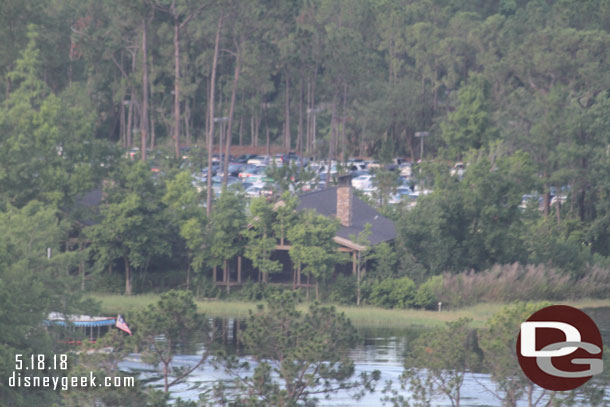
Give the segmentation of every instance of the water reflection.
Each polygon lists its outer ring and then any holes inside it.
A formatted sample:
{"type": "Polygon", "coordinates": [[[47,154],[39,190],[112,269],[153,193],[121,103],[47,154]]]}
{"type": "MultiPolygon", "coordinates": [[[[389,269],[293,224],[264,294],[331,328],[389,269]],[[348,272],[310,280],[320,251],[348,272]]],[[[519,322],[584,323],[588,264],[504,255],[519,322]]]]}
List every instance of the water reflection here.
{"type": "MultiPolygon", "coordinates": [[[[382,372],[379,388],[388,380],[396,382],[403,371],[403,360],[409,345],[423,330],[416,328],[405,329],[356,327],[363,338],[362,344],[354,349],[350,354],[355,363],[356,374],[378,370],[382,372]]],[[[206,363],[199,368],[183,383],[172,388],[172,396],[190,400],[197,400],[200,393],[205,392],[218,381],[228,381],[232,379],[224,371],[206,363]]],[[[469,407],[497,406],[502,403],[485,389],[494,386],[487,374],[477,373],[466,376],[462,390],[462,406],[469,407]]],[[[238,340],[239,332],[245,328],[245,321],[230,319],[211,319],[210,323],[215,325],[217,329],[223,335],[218,339],[226,351],[244,358],[248,358],[238,340]]],[[[120,366],[124,370],[136,373],[140,379],[157,388],[162,388],[162,377],[154,367],[144,364],[136,353],[128,357],[120,366]]],[[[327,407],[360,406],[381,407],[381,394],[376,392],[356,401],[347,393],[334,394],[328,399],[321,400],[320,405],[327,407]]],[[[610,307],[585,310],[599,326],[606,346],[610,345],[610,307]]],[[[174,359],[175,366],[191,366],[198,362],[202,349],[202,344],[197,344],[193,347],[184,348],[184,352],[174,359]]],[[[451,405],[449,400],[435,400],[433,405],[443,407],[451,405]]]]}

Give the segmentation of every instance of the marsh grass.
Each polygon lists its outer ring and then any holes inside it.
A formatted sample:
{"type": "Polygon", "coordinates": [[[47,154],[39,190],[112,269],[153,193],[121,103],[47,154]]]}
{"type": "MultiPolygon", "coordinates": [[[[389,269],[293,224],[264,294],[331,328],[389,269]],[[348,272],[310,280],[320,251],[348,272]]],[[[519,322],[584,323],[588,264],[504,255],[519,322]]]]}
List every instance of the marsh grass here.
{"type": "MultiPolygon", "coordinates": [[[[336,306],[337,310],[345,313],[356,327],[371,328],[405,328],[417,326],[426,327],[434,327],[464,317],[471,318],[475,327],[483,326],[486,320],[507,305],[506,303],[482,303],[454,310],[432,311],[409,309],[386,309],[370,306],[355,307],[345,306],[336,306]]],[[[124,314],[131,314],[158,300],[159,294],[149,294],[128,296],[112,294],[98,294],[89,295],[95,300],[100,302],[102,313],[107,315],[124,314]]],[[[246,318],[250,310],[255,310],[259,303],[232,301],[213,301],[197,300],[198,311],[212,317],[225,318],[246,318]]],[[[579,308],[590,308],[610,306],[610,299],[605,300],[597,299],[586,299],[575,301],[561,301],[555,303],[569,305],[579,308]]],[[[306,310],[308,303],[299,305],[300,310],[306,310]]]]}
{"type": "Polygon", "coordinates": [[[452,307],[463,307],[483,303],[508,303],[514,301],[575,301],[585,298],[607,298],[610,291],[610,271],[597,266],[592,266],[582,278],[575,279],[563,271],[544,265],[527,265],[513,264],[511,265],[495,265],[491,269],[480,272],[471,271],[458,274],[445,273],[442,277],[442,283],[434,288],[434,294],[437,299],[452,307]]]}

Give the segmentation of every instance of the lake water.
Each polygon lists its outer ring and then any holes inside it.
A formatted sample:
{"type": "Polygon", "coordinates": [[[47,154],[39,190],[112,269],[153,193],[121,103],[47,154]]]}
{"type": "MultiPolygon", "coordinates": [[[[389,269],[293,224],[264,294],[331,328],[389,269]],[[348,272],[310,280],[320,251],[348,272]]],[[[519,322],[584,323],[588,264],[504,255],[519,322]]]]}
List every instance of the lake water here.
{"type": "MultiPolygon", "coordinates": [[[[403,370],[403,356],[409,344],[418,334],[418,329],[394,329],[388,328],[380,329],[360,328],[359,332],[364,339],[362,344],[351,351],[351,356],[355,363],[356,374],[378,370],[382,373],[378,386],[379,390],[388,379],[396,383],[403,370]]],[[[194,372],[186,382],[172,388],[172,396],[190,400],[197,400],[200,393],[211,387],[218,380],[231,380],[223,371],[206,364],[194,372]]],[[[499,406],[501,402],[485,389],[493,386],[487,374],[472,374],[466,376],[462,390],[462,406],[467,407],[499,406]]],[[[361,406],[372,407],[383,406],[381,400],[382,395],[379,391],[356,401],[346,392],[333,395],[328,399],[321,400],[320,405],[327,407],[361,406]]],[[[137,373],[141,379],[156,387],[162,388],[161,376],[152,366],[142,363],[138,354],[133,354],[120,364],[121,369],[137,373]]],[[[610,307],[584,310],[594,319],[602,333],[606,347],[610,346],[610,307]]],[[[235,330],[239,327],[235,320],[224,320],[227,335],[224,339],[227,349],[240,353],[239,345],[235,339],[235,330]]],[[[199,359],[194,353],[176,356],[175,361],[176,366],[194,365],[199,359]]],[[[437,399],[432,405],[441,407],[451,406],[449,400],[437,399]]]]}

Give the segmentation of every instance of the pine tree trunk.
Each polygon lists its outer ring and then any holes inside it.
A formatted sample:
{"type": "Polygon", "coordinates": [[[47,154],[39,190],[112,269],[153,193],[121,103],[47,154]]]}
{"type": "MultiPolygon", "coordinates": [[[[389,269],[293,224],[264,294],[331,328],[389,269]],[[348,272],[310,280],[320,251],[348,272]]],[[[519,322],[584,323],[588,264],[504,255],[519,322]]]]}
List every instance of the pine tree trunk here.
{"type": "Polygon", "coordinates": [[[149,97],[148,92],[148,80],[147,47],[147,22],[145,18],[142,25],[142,96],[141,127],[141,155],[142,161],[146,161],[147,157],[147,139],[149,131],[149,124],[148,101],[149,97]]]}
{"type": "MultiPolygon", "coordinates": [[[[149,128],[150,140],[149,144],[151,149],[155,148],[156,137],[155,126],[156,120],[156,116],[153,101],[152,86],[150,82],[150,74],[147,82],[147,86],[149,89],[149,98],[148,102],[149,120],[149,128]]],[[[146,65],[148,66],[154,77],[154,56],[150,54],[150,63],[146,65]]]]}
{"type": "Polygon", "coordinates": [[[241,66],[241,51],[242,50],[238,49],[236,57],[232,90],[229,112],[227,132],[226,139],[225,160],[224,165],[223,184],[226,188],[228,180],[228,170],[230,150],[232,133],[232,128],[234,109],[236,97],[237,89],[241,66]]]}
{"type": "Polygon", "coordinates": [[[190,146],[192,142],[191,125],[190,127],[191,121],[191,110],[189,100],[185,100],[185,114],[184,121],[186,140],[186,146],[190,146]]]}
{"type": "Polygon", "coordinates": [[[290,122],[290,120],[289,89],[289,81],[288,74],[286,71],[285,84],[285,111],[284,134],[284,153],[288,155],[291,145],[290,122]]]}
{"type": "Polygon", "coordinates": [[[174,137],[175,157],[177,160],[180,156],[180,138],[179,140],[180,129],[180,54],[179,20],[177,14],[174,17],[174,66],[175,70],[174,75],[174,137]]]}
{"type": "Polygon", "coordinates": [[[133,293],[132,292],[131,271],[128,259],[124,256],[125,272],[125,293],[126,295],[130,295],[133,293]]]}
{"type": "Polygon", "coordinates": [[[120,103],[119,110],[120,117],[119,119],[119,123],[121,146],[122,144],[123,148],[127,148],[126,132],[125,115],[125,99],[123,98],[120,103]]]}
{"type": "Polygon", "coordinates": [[[209,111],[209,130],[207,143],[208,151],[208,161],[207,184],[206,211],[207,216],[209,217],[211,213],[212,183],[212,152],[213,146],[214,124],[214,94],[216,71],[218,56],[220,36],[223,20],[222,14],[219,19],[216,34],[212,70],[210,82],[209,111]]]}
{"type": "Polygon", "coordinates": [[[255,145],[255,119],[253,114],[250,118],[250,141],[251,147],[254,147],[255,145]]]}
{"type": "MultiPolygon", "coordinates": [[[[84,291],[85,289],[85,263],[82,259],[79,263],[79,270],[81,277],[81,290],[84,291]]],[[[82,255],[83,248],[83,241],[79,242],[79,251],[82,255]]]]}
{"type": "Polygon", "coordinates": [[[262,120],[262,118],[260,113],[259,111],[255,117],[255,135],[254,142],[255,142],[254,146],[257,147],[259,146],[259,140],[260,128],[262,120]]]}
{"type": "Polygon", "coordinates": [[[187,268],[186,283],[186,289],[189,290],[190,288],[190,271],[191,267],[190,264],[187,268]]]}
{"type": "Polygon", "coordinates": [[[335,136],[336,128],[336,107],[335,98],[333,98],[332,110],[331,115],[329,147],[328,154],[328,163],[326,181],[326,188],[330,188],[331,172],[331,167],[335,152],[334,147],[336,135],[335,136]]]}
{"type": "Polygon", "coordinates": [[[317,116],[315,104],[315,84],[316,76],[314,73],[314,81],[312,84],[311,102],[312,104],[312,124],[311,147],[311,152],[316,159],[317,153],[316,149],[317,129],[317,125],[316,120],[317,116]]]}
{"type": "Polygon", "coordinates": [[[243,113],[240,118],[239,129],[239,145],[240,147],[243,146],[243,113]]]}
{"type": "Polygon", "coordinates": [[[130,99],[128,105],[127,119],[127,123],[125,131],[126,145],[127,148],[132,148],[133,144],[132,143],[132,134],[133,108],[133,89],[130,89],[130,99]]]}
{"type": "Polygon", "coordinates": [[[297,134],[296,150],[301,158],[303,155],[303,81],[301,78],[300,85],[299,99],[299,103],[298,110],[299,108],[297,134]]]}
{"type": "Polygon", "coordinates": [[[347,157],[346,154],[346,138],[345,131],[347,112],[347,84],[344,84],[343,100],[343,104],[341,122],[341,158],[345,161],[347,157]]]}
{"type": "Polygon", "coordinates": [[[225,281],[227,294],[231,293],[230,292],[230,276],[228,266],[228,261],[224,259],[223,268],[224,279],[225,281]]]}

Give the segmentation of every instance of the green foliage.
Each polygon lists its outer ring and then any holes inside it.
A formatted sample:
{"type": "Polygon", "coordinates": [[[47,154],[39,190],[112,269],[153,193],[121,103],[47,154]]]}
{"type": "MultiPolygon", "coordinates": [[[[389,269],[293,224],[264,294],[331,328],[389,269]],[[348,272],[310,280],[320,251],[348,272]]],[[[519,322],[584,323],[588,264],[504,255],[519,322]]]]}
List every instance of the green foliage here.
{"type": "Polygon", "coordinates": [[[288,231],[295,226],[299,219],[299,215],[296,209],[298,205],[298,197],[289,192],[284,192],[281,196],[279,201],[275,204],[273,208],[275,212],[275,218],[273,222],[271,222],[271,226],[277,240],[282,244],[283,244],[287,236],[288,231]]]}
{"type": "Polygon", "coordinates": [[[276,224],[277,213],[272,203],[267,201],[266,197],[260,197],[251,201],[250,205],[249,224],[243,234],[246,238],[247,242],[244,253],[246,257],[252,261],[254,267],[258,269],[263,275],[263,280],[267,283],[269,274],[272,274],[281,271],[281,263],[278,261],[271,260],[271,255],[274,250],[278,240],[275,235],[274,231],[276,224]]]}
{"type": "Polygon", "coordinates": [[[102,382],[105,377],[120,377],[123,381],[128,377],[134,378],[135,386],[115,387],[94,387],[83,388],[75,387],[62,394],[62,406],[71,407],[76,407],[89,404],[102,403],[108,406],[118,407],[122,406],[131,407],[141,406],[154,407],[162,407],[166,405],[167,398],[157,394],[158,391],[152,390],[139,381],[135,377],[120,370],[119,365],[129,354],[137,351],[135,341],[124,332],[117,329],[111,329],[107,334],[97,339],[95,343],[84,343],[78,350],[78,355],[68,362],[68,377],[80,377],[92,375],[97,378],[98,383],[102,382]],[[112,352],[108,352],[108,348],[112,348],[112,352]],[[163,402],[156,401],[159,397],[163,402]]]}
{"type": "Polygon", "coordinates": [[[256,302],[266,300],[267,300],[285,290],[281,287],[278,287],[262,283],[251,281],[247,281],[236,291],[231,291],[231,297],[239,300],[256,302]]]}
{"type": "Polygon", "coordinates": [[[92,137],[95,118],[91,113],[88,101],[83,97],[84,89],[78,86],[68,88],[59,96],[52,93],[41,77],[39,51],[37,45],[38,34],[35,27],[29,27],[29,41],[14,69],[7,77],[15,88],[0,105],[0,204],[7,203],[17,206],[22,206],[32,199],[58,204],[69,204],[77,194],[93,187],[103,170],[100,166],[102,156],[110,154],[110,150],[92,137]]]}
{"type": "Polygon", "coordinates": [[[477,150],[486,145],[495,138],[496,131],[493,127],[491,117],[488,85],[483,77],[479,75],[472,75],[468,84],[458,89],[458,104],[455,110],[449,113],[441,126],[442,137],[447,146],[452,159],[460,160],[466,152],[472,149],[477,150]]]}
{"type": "MultiPolygon", "coordinates": [[[[0,211],[0,304],[0,373],[8,378],[15,368],[15,354],[22,354],[25,361],[32,354],[49,354],[62,351],[42,323],[51,311],[69,314],[75,313],[79,314],[95,309],[81,302],[81,293],[77,287],[77,282],[67,273],[74,269],[83,258],[83,253],[60,251],[61,246],[67,237],[66,224],[58,222],[58,209],[33,201],[20,209],[10,206],[4,211],[0,211]],[[52,257],[47,257],[47,248],[51,249],[52,257]]],[[[29,406],[39,403],[51,404],[57,401],[57,394],[50,392],[29,392],[19,388],[9,387],[7,378],[0,385],[0,392],[3,402],[15,406],[29,406]]]]}
{"type": "Polygon", "coordinates": [[[246,225],[246,221],[244,203],[244,199],[239,193],[223,190],[219,198],[215,203],[214,209],[209,220],[209,228],[206,243],[210,258],[209,264],[218,266],[240,253],[244,244],[241,233],[246,225]]]}
{"type": "Polygon", "coordinates": [[[438,294],[440,291],[442,286],[443,280],[442,276],[433,276],[420,285],[417,289],[414,300],[414,305],[419,308],[430,309],[434,309],[437,307],[438,299],[438,294]]]}
{"type": "Polygon", "coordinates": [[[267,307],[260,306],[258,310],[251,312],[240,339],[249,354],[253,355],[257,363],[249,375],[245,376],[240,369],[252,367],[240,365],[236,359],[226,360],[225,365],[229,372],[236,377],[235,381],[236,391],[232,392],[224,388],[216,388],[216,405],[231,405],[256,406],[279,405],[286,406],[317,405],[317,395],[323,396],[333,393],[338,389],[351,389],[355,391],[367,389],[379,376],[379,372],[355,378],[353,362],[349,356],[349,351],[360,341],[355,329],[344,315],[337,313],[333,307],[323,307],[317,304],[312,305],[306,313],[297,312],[294,293],[286,293],[269,299],[267,307]]]}
{"type": "Polygon", "coordinates": [[[298,267],[303,266],[303,272],[312,276],[318,281],[326,281],[334,270],[335,265],[339,258],[333,238],[335,237],[340,222],[336,219],[330,219],[313,211],[306,211],[301,213],[299,220],[292,228],[287,231],[287,236],[291,244],[289,252],[292,262],[298,267]]]}
{"type": "Polygon", "coordinates": [[[291,192],[300,191],[305,184],[312,181],[315,177],[315,173],[307,168],[299,165],[293,161],[288,162],[286,165],[279,166],[273,161],[272,165],[266,169],[266,175],[273,180],[274,184],[278,186],[279,192],[282,196],[282,200],[286,197],[285,192],[291,192]]]}
{"type": "Polygon", "coordinates": [[[442,327],[426,331],[416,339],[410,348],[405,363],[406,368],[402,379],[406,381],[417,401],[424,404],[436,399],[444,397],[448,398],[453,406],[459,406],[462,396],[462,388],[465,376],[469,372],[475,371],[480,363],[479,356],[477,352],[476,333],[470,326],[471,320],[462,318],[457,321],[448,323],[442,327]]]}
{"type": "Polygon", "coordinates": [[[348,276],[340,274],[336,276],[335,281],[330,284],[330,292],[328,296],[328,302],[346,305],[352,305],[356,302],[357,282],[356,278],[350,275],[348,276]]]}
{"type": "Polygon", "coordinates": [[[161,295],[157,303],[149,305],[146,310],[139,313],[136,318],[135,330],[136,339],[143,352],[143,360],[154,365],[163,364],[164,390],[167,392],[171,386],[181,383],[186,377],[200,366],[207,358],[211,351],[212,336],[205,315],[197,313],[197,307],[193,299],[193,294],[187,291],[171,290],[161,295]],[[196,365],[184,368],[172,367],[172,362],[179,349],[194,341],[203,341],[208,346],[196,365]]]}
{"type": "Polygon", "coordinates": [[[375,171],[375,177],[373,180],[373,185],[376,189],[374,195],[374,201],[378,206],[383,208],[388,206],[388,200],[391,194],[395,192],[398,185],[398,178],[395,172],[380,168],[375,171]]]}
{"type": "Polygon", "coordinates": [[[110,264],[118,259],[122,259],[125,269],[125,294],[131,294],[131,268],[140,269],[145,269],[153,257],[168,254],[170,248],[164,235],[169,231],[163,226],[165,222],[163,207],[160,201],[159,190],[155,185],[150,172],[145,163],[124,161],[114,174],[112,181],[108,183],[105,189],[107,196],[100,211],[102,218],[99,223],[87,228],[85,232],[91,241],[92,247],[96,261],[103,265],[110,264]]]}
{"type": "Polygon", "coordinates": [[[386,242],[382,242],[382,243],[375,245],[366,256],[367,260],[371,260],[373,262],[371,268],[371,275],[379,279],[393,278],[398,276],[397,263],[398,261],[396,252],[392,245],[386,242]]]}
{"type": "Polygon", "coordinates": [[[507,154],[502,144],[492,144],[489,149],[475,152],[469,157],[466,172],[461,181],[447,173],[437,175],[434,192],[418,199],[418,205],[412,210],[405,213],[398,223],[401,244],[408,248],[411,253],[417,253],[417,258],[433,275],[445,271],[461,271],[468,268],[481,269],[496,263],[506,263],[524,260],[522,234],[524,230],[519,207],[523,195],[533,187],[533,166],[527,154],[521,153],[507,154]]]}
{"type": "Polygon", "coordinates": [[[179,231],[180,236],[183,240],[188,252],[189,264],[189,272],[187,272],[187,288],[190,283],[190,268],[199,273],[203,267],[205,259],[205,252],[203,249],[205,241],[205,231],[206,219],[202,205],[203,199],[192,183],[191,175],[188,172],[184,171],[179,173],[172,179],[167,180],[166,185],[166,192],[162,199],[163,204],[166,206],[169,217],[179,231]]]}
{"type": "Polygon", "coordinates": [[[583,276],[587,267],[592,260],[590,249],[583,240],[578,230],[569,230],[570,224],[566,221],[559,226],[556,221],[550,218],[540,218],[531,223],[524,238],[527,244],[529,262],[533,264],[547,264],[552,267],[560,268],[572,275],[573,277],[578,278],[583,276]]]}
{"type": "Polygon", "coordinates": [[[409,308],[416,305],[415,300],[417,290],[414,282],[409,277],[404,277],[396,279],[388,278],[373,285],[369,300],[372,304],[386,308],[409,308]]]}
{"type": "Polygon", "coordinates": [[[483,353],[483,364],[490,373],[495,385],[494,395],[500,399],[506,405],[516,405],[518,400],[534,388],[534,384],[524,375],[518,363],[515,351],[517,338],[521,323],[529,318],[535,312],[551,304],[548,303],[524,303],[520,302],[506,308],[489,319],[484,330],[479,333],[479,345],[483,353]]]}

